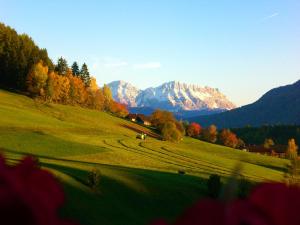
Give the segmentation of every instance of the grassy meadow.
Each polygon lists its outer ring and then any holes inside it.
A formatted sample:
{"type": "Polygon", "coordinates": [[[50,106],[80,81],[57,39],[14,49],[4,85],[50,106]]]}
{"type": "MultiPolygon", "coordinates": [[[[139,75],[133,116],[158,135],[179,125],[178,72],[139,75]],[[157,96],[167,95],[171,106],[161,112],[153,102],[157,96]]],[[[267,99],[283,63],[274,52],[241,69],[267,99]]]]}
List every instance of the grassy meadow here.
{"type": "Polygon", "coordinates": [[[283,159],[249,153],[217,145],[207,143],[186,137],[179,143],[172,143],[159,140],[153,131],[126,120],[115,117],[107,113],[82,108],[74,106],[41,103],[25,96],[0,90],[0,148],[10,161],[14,162],[25,154],[31,154],[37,156],[42,166],[55,174],[63,183],[66,193],[66,205],[61,212],[64,216],[76,219],[83,225],[124,225],[124,221],[129,225],[141,225],[148,224],[155,218],[165,218],[170,221],[186,207],[207,194],[206,180],[210,174],[220,174],[224,181],[232,175],[234,170],[239,167],[242,176],[253,182],[282,180],[288,161],[283,159]],[[97,193],[92,192],[87,184],[87,174],[96,167],[101,173],[99,189],[97,193]],[[149,138],[144,141],[136,139],[136,133],[142,131],[149,134],[149,138]],[[178,174],[178,170],[185,170],[185,175],[178,174]]]}

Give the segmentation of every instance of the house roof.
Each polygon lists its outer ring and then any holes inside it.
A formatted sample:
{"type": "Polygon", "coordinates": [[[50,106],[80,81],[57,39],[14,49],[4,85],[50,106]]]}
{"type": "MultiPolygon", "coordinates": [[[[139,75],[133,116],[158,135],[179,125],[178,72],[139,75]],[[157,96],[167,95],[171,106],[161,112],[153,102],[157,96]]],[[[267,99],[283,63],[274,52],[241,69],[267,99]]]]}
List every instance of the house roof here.
{"type": "Polygon", "coordinates": [[[137,118],[137,114],[129,114],[128,113],[127,118],[132,119],[136,119],[137,118]]]}
{"type": "Polygon", "coordinates": [[[138,114],[137,117],[138,120],[145,122],[150,122],[150,118],[149,117],[144,115],[145,114],[138,114]]]}
{"type": "Polygon", "coordinates": [[[127,118],[132,119],[141,120],[139,121],[146,122],[150,122],[150,118],[147,116],[143,114],[128,114],[127,118]]]}

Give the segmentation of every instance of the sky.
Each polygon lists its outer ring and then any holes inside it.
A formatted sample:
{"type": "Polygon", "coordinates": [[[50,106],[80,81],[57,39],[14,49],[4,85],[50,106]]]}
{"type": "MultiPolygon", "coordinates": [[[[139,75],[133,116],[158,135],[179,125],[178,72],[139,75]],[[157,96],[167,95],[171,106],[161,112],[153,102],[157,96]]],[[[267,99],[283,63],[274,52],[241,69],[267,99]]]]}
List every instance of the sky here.
{"type": "Polygon", "coordinates": [[[272,88],[293,83],[300,79],[300,0],[254,0],[248,1],[236,0],[176,0],[89,0],[35,0],[0,0],[0,22],[10,26],[20,33],[28,33],[39,47],[46,48],[51,59],[55,62],[61,56],[67,59],[70,66],[75,60],[80,64],[86,62],[92,75],[96,78],[99,85],[116,80],[124,80],[142,89],[173,80],[217,88],[231,100],[239,106],[252,103],[272,88]]]}

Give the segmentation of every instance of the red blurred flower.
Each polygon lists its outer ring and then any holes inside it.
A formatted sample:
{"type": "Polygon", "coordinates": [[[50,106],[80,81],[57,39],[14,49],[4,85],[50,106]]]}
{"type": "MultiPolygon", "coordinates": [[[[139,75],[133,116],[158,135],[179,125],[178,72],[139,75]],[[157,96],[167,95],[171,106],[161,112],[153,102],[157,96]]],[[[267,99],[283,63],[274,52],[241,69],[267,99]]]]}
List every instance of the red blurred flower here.
{"type": "Polygon", "coordinates": [[[265,217],[269,219],[271,225],[299,225],[300,223],[299,211],[300,207],[300,191],[299,187],[295,186],[291,186],[289,187],[284,184],[280,183],[268,183],[260,186],[254,190],[249,199],[249,200],[253,206],[260,210],[260,211],[265,217]]]}
{"type": "Polygon", "coordinates": [[[33,158],[29,157],[24,158],[17,166],[9,166],[5,163],[5,159],[0,155],[0,224],[6,225],[8,224],[13,225],[17,224],[28,225],[57,225],[70,224],[69,222],[59,219],[57,215],[58,208],[62,206],[64,199],[62,188],[55,179],[52,174],[37,167],[37,165],[33,158]]]}
{"type": "MultiPolygon", "coordinates": [[[[298,212],[300,208],[300,188],[294,186],[290,187],[280,183],[266,183],[268,184],[263,184],[254,189],[248,199],[242,200],[237,200],[227,203],[214,200],[202,200],[186,211],[173,225],[300,225],[300,218],[298,212]]],[[[159,223],[154,223],[154,225],[165,225],[166,223],[161,222],[159,223]]]]}

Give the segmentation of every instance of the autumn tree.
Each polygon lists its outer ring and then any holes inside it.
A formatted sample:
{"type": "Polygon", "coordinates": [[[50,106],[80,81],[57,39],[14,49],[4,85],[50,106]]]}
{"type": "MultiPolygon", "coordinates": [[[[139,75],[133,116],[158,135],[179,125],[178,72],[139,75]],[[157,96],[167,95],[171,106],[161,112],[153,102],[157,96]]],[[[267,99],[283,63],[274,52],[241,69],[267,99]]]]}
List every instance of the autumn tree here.
{"type": "Polygon", "coordinates": [[[220,134],[220,135],[219,139],[222,144],[228,147],[235,148],[237,147],[239,141],[236,135],[237,134],[235,134],[228,129],[223,129],[220,134]]]}
{"type": "Polygon", "coordinates": [[[271,138],[267,138],[266,140],[265,138],[264,145],[263,144],[264,148],[268,149],[272,147],[273,145],[274,147],[274,142],[271,138]]]}
{"type": "Polygon", "coordinates": [[[201,127],[198,123],[192,122],[194,123],[189,124],[186,130],[186,134],[191,137],[198,137],[200,135],[201,131],[201,127]]]}
{"type": "Polygon", "coordinates": [[[164,140],[174,141],[178,141],[182,139],[182,138],[185,133],[185,129],[183,123],[176,120],[171,112],[161,110],[157,109],[159,110],[154,111],[151,116],[150,118],[152,126],[154,126],[162,135],[164,140]]]}
{"type": "Polygon", "coordinates": [[[174,121],[177,130],[179,131],[182,136],[186,135],[185,134],[185,129],[184,125],[182,121],[179,121],[175,120],[175,123],[174,121]]]}
{"type": "Polygon", "coordinates": [[[176,142],[181,140],[182,139],[182,135],[178,129],[176,127],[175,123],[170,121],[168,122],[166,122],[163,126],[161,132],[163,139],[168,141],[172,141],[176,142]]]}
{"type": "Polygon", "coordinates": [[[176,120],[171,112],[160,110],[159,109],[155,111],[151,114],[150,121],[151,119],[151,124],[159,130],[161,131],[165,123],[170,122],[176,123],[175,122],[176,120]]]}
{"type": "Polygon", "coordinates": [[[79,77],[73,76],[72,75],[68,77],[70,82],[69,96],[71,104],[78,104],[82,105],[87,101],[88,95],[87,91],[83,82],[79,77]]]}
{"type": "Polygon", "coordinates": [[[91,78],[90,79],[90,74],[87,66],[86,63],[84,63],[81,68],[80,73],[80,77],[86,86],[89,86],[91,78]]]}
{"type": "Polygon", "coordinates": [[[28,90],[31,94],[35,96],[38,95],[43,96],[44,94],[44,88],[46,85],[46,84],[48,77],[48,67],[43,65],[43,62],[41,61],[36,64],[34,64],[27,77],[27,84],[28,90]]]}
{"type": "Polygon", "coordinates": [[[46,80],[45,93],[45,97],[47,101],[52,101],[54,94],[54,78],[55,74],[54,72],[50,72],[48,75],[47,82],[46,80]]]}
{"type": "Polygon", "coordinates": [[[288,140],[288,144],[286,152],[286,157],[289,159],[296,159],[297,157],[298,146],[296,144],[295,139],[291,138],[293,139],[290,139],[288,140]]]}
{"type": "Polygon", "coordinates": [[[52,96],[52,100],[55,102],[63,103],[67,103],[69,102],[70,90],[70,81],[68,77],[59,75],[55,72],[53,72],[49,74],[49,76],[51,80],[52,89],[53,91],[52,96]]]}
{"type": "Polygon", "coordinates": [[[76,61],[72,64],[72,66],[71,67],[73,76],[79,76],[80,74],[79,66],[78,65],[76,61]]]}
{"type": "Polygon", "coordinates": [[[95,108],[93,109],[102,110],[100,111],[104,110],[104,104],[105,100],[103,92],[101,89],[98,89],[95,94],[93,103],[94,103],[93,107],[95,108]]]}
{"type": "Polygon", "coordinates": [[[57,74],[60,75],[64,75],[62,76],[66,75],[66,74],[68,70],[68,65],[67,60],[62,57],[60,57],[57,62],[57,65],[55,67],[55,72],[59,73],[57,74]]]}
{"type": "Polygon", "coordinates": [[[104,110],[104,97],[103,90],[99,88],[96,82],[96,79],[92,77],[91,80],[89,87],[87,88],[88,94],[88,98],[87,103],[89,107],[95,109],[100,110],[104,110]]]}
{"type": "Polygon", "coordinates": [[[102,89],[103,94],[104,98],[104,108],[106,111],[110,111],[111,104],[113,101],[112,93],[111,90],[108,85],[105,84],[102,89]]]}
{"type": "Polygon", "coordinates": [[[113,101],[111,104],[111,112],[116,115],[123,118],[127,116],[129,112],[128,111],[126,105],[113,101]]]}
{"type": "Polygon", "coordinates": [[[214,143],[217,141],[217,137],[218,133],[217,128],[215,125],[210,125],[209,127],[203,130],[203,134],[202,136],[204,140],[209,142],[214,143]]]}

